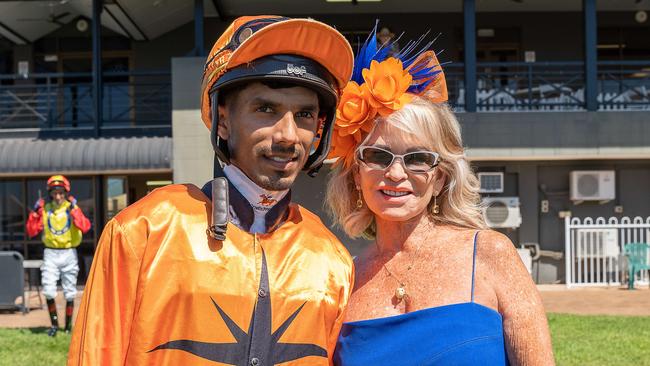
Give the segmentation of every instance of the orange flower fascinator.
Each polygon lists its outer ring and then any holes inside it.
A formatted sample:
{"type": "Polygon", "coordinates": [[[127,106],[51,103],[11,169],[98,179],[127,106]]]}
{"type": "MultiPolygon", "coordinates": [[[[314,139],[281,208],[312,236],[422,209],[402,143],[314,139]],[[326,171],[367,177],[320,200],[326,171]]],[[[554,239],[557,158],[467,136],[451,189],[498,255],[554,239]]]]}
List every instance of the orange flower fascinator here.
{"type": "Polygon", "coordinates": [[[447,89],[443,71],[434,51],[430,50],[433,40],[420,47],[426,33],[416,41],[410,41],[402,51],[395,55],[389,56],[392,44],[385,44],[378,47],[376,36],[377,24],[359,51],[355,61],[352,78],[343,90],[337,109],[330,152],[328,158],[337,159],[335,166],[342,164],[346,167],[350,166],[354,159],[354,151],[372,129],[378,116],[387,116],[408,104],[414,96],[424,97],[435,103],[443,103],[448,100],[447,89]]]}

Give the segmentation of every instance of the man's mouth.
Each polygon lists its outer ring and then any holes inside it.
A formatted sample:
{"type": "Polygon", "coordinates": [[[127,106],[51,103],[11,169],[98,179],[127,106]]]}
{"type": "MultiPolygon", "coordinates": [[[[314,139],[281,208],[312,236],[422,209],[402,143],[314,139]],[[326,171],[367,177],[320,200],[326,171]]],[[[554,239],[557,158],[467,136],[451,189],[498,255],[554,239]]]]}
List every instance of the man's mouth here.
{"type": "Polygon", "coordinates": [[[298,155],[267,155],[263,155],[263,156],[270,166],[271,166],[275,169],[282,170],[289,170],[293,168],[296,163],[298,159],[298,155]]]}
{"type": "Polygon", "coordinates": [[[267,158],[273,161],[281,163],[287,163],[289,162],[297,159],[297,157],[290,157],[272,156],[267,156],[267,158]]]}

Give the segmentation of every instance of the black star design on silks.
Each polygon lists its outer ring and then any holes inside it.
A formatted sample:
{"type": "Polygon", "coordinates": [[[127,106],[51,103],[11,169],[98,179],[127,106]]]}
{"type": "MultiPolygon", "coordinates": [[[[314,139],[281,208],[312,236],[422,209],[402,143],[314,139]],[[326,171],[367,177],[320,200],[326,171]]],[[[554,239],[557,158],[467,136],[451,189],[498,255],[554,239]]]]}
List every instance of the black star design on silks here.
{"type": "Polygon", "coordinates": [[[272,317],[268,273],[265,255],[262,250],[262,265],[259,289],[259,295],[251,319],[248,332],[244,332],[211,297],[211,300],[236,342],[232,343],[212,343],[189,340],[175,340],[160,345],[148,352],[169,349],[182,350],[208,360],[238,366],[243,366],[252,364],[262,366],[273,365],[298,359],[309,356],[327,357],[327,351],[318,345],[308,344],[279,343],[279,340],[305,305],[305,302],[287,318],[276,330],[272,333],[272,317]]]}

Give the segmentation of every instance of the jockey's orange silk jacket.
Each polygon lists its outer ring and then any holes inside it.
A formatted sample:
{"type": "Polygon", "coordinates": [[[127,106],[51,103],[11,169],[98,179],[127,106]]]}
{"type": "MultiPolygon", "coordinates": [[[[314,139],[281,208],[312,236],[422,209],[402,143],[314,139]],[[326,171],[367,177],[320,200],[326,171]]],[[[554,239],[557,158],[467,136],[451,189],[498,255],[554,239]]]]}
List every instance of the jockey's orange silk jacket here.
{"type": "Polygon", "coordinates": [[[173,185],[158,189],[124,210],[108,223],[99,242],[76,322],[67,365],[326,365],[330,364],[353,282],[353,264],[347,250],[323,225],[318,217],[294,203],[287,205],[285,218],[273,231],[263,234],[250,234],[229,222],[226,240],[222,242],[210,238],[206,232],[211,216],[211,201],[198,187],[191,185],[173,185]]]}

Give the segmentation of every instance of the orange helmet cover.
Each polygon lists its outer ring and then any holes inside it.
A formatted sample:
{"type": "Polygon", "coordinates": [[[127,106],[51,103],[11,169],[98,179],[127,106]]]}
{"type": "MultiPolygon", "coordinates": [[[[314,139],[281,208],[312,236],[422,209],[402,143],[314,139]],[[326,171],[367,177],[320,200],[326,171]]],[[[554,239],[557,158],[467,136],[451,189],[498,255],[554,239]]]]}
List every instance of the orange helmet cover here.
{"type": "Polygon", "coordinates": [[[53,175],[47,180],[47,184],[48,190],[50,190],[56,187],[60,187],[64,188],[66,192],[70,192],[71,188],[70,183],[66,177],[62,175],[53,175]]]}
{"type": "Polygon", "coordinates": [[[238,18],[226,29],[213,46],[209,54],[205,65],[202,83],[201,102],[201,116],[205,125],[210,129],[212,122],[212,113],[209,96],[212,85],[225,73],[234,67],[248,63],[261,57],[278,54],[291,54],[305,57],[314,60],[325,68],[336,80],[339,90],[342,90],[350,78],[353,69],[354,57],[349,43],[342,34],[330,26],[316,20],[303,18],[293,19],[276,16],[263,15],[259,16],[246,16],[238,18]]]}

